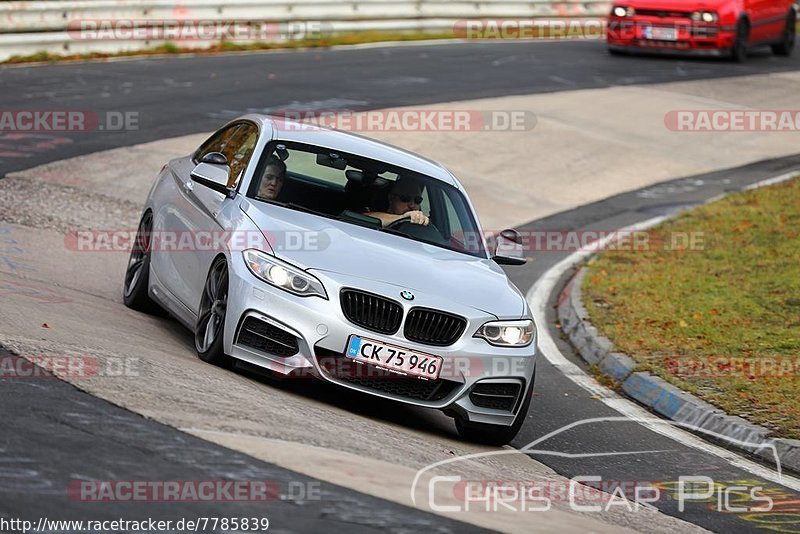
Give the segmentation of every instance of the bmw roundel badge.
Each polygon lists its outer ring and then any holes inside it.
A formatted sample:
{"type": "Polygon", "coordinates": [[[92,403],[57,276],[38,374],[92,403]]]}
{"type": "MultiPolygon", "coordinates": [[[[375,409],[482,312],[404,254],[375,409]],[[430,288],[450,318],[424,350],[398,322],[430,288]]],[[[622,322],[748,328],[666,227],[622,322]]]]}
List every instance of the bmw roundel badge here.
{"type": "Polygon", "coordinates": [[[403,299],[410,301],[414,299],[415,297],[413,293],[411,291],[407,290],[403,290],[400,294],[403,299]]]}

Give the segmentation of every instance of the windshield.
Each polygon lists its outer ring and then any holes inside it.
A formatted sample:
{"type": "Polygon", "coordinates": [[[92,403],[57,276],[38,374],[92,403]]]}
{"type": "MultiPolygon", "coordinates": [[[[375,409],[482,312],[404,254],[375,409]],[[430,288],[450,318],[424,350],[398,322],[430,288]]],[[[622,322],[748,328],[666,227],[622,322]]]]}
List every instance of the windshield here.
{"type": "Polygon", "coordinates": [[[320,147],[288,142],[276,142],[268,146],[260,161],[248,193],[251,198],[374,229],[477,257],[486,258],[480,232],[463,194],[453,186],[415,172],[377,161],[320,147]]]}

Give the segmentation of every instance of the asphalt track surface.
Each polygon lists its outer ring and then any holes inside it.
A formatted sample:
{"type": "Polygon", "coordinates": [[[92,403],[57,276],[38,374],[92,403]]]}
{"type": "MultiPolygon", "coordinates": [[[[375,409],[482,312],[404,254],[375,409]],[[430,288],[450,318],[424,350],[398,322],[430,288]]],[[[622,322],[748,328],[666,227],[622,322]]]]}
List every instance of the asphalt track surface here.
{"type": "Polygon", "coordinates": [[[0,175],[59,159],[191,133],[213,131],[225,121],[249,111],[282,110],[295,103],[302,108],[363,110],[512,95],[717,78],[799,70],[800,54],[787,59],[772,56],[768,49],[754,51],[746,64],[735,64],[720,60],[679,59],[664,57],[616,57],[608,55],[602,42],[491,42],[479,43],[227,55],[130,60],[116,62],[48,65],[39,67],[0,67],[0,104],[4,110],[91,110],[103,118],[107,112],[138,112],[138,129],[124,131],[96,130],[83,133],[5,133],[0,138],[0,175]]]}
{"type": "MultiPolygon", "coordinates": [[[[183,433],[93,397],[59,379],[27,379],[0,379],[0,401],[3,407],[3,436],[0,440],[0,518],[28,520],[37,526],[39,519],[99,521],[127,520],[198,521],[202,518],[267,518],[271,526],[268,531],[329,532],[341,529],[351,532],[478,532],[482,529],[306,477],[183,433]],[[80,494],[80,480],[131,481],[252,481],[267,489],[260,495],[252,491],[253,501],[237,500],[231,489],[227,495],[221,490],[219,502],[168,501],[102,502],[93,498],[101,492],[80,494]]],[[[199,532],[225,532],[231,529],[209,527],[199,532]]],[[[0,357],[8,357],[7,353],[0,348],[0,357]]],[[[55,526],[41,532],[56,532],[55,526]]]]}
{"type": "MultiPolygon", "coordinates": [[[[159,59],[1,69],[0,100],[3,109],[91,109],[97,111],[138,111],[138,131],[36,134],[32,137],[0,135],[0,174],[81,154],[216,128],[224,120],[245,112],[285,108],[294,103],[326,109],[371,109],[506,95],[737,76],[800,69],[798,54],[788,60],[757,52],[742,66],[721,61],[647,57],[622,58],[607,56],[601,43],[472,43],[468,44],[159,59]]],[[[175,479],[213,478],[222,450],[236,465],[265,470],[274,480],[287,475],[274,468],[183,435],[155,423],[138,421],[139,428],[162,436],[145,444],[126,443],[112,426],[89,431],[52,407],[76,403],[98,420],[139,417],[115,409],[57,381],[42,390],[6,382],[0,390],[7,411],[27,414],[12,421],[13,439],[6,437],[0,445],[4,456],[19,454],[39,466],[47,464],[48,476],[67,478],[115,464],[116,479],[149,478],[142,470],[143,456],[156,474],[160,464],[170,464],[175,479]],[[170,454],[149,455],[157,443],[192,439],[198,451],[196,461],[176,462],[170,454]],[[106,447],[108,458],[87,454],[59,455],[45,435],[80,452],[80,440],[122,442],[119,448],[106,447]]],[[[657,455],[569,458],[541,454],[535,458],[567,477],[597,475],[608,481],[676,481],[679,476],[709,476],[728,486],[743,481],[769,489],[779,502],[797,502],[800,495],[734,467],[719,458],[685,446],[632,423],[606,423],[576,428],[547,441],[548,450],[573,453],[603,453],[659,450],[657,455]]],[[[649,187],[647,193],[631,192],[523,225],[520,230],[614,229],[702,202],[709,198],[800,167],[800,157],[789,157],[649,187]]],[[[527,421],[513,445],[520,447],[569,423],[589,418],[619,415],[602,404],[587,401],[585,392],[543,359],[539,360],[535,398],[527,421]]],[[[767,526],[787,532],[800,532],[797,513],[777,517],[771,526],[755,522],[745,514],[719,513],[708,503],[699,503],[678,514],[676,501],[665,499],[655,504],[663,511],[715,531],[748,531],[767,526]]],[[[567,252],[542,252],[526,267],[506,269],[518,287],[526,291],[543,272],[563,258],[567,252]]],[[[409,511],[402,518],[392,517],[393,505],[375,500],[386,513],[387,527],[403,527],[402,521],[414,517],[423,522],[433,516],[409,511]]],[[[3,514],[28,508],[35,498],[3,496],[3,514]]],[[[372,499],[331,486],[331,501],[372,499]]],[[[321,516],[337,522],[337,515],[319,512],[307,527],[323,527],[321,516]]],[[[54,512],[71,507],[66,497],[48,500],[54,512]]],[[[579,364],[569,345],[561,343],[561,350],[579,364]]],[[[456,524],[437,517],[435,523],[446,529],[456,524]]],[[[275,518],[292,511],[275,504],[275,518]]]]}

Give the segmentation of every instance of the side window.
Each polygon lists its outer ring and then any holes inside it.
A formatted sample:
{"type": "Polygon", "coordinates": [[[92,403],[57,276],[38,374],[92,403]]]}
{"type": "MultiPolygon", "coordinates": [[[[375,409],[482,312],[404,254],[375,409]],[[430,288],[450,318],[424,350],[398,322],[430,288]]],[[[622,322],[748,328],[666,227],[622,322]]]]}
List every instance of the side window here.
{"type": "Polygon", "coordinates": [[[225,143],[222,152],[228,160],[231,169],[228,187],[234,187],[240,180],[252,156],[258,137],[258,131],[256,127],[250,124],[242,124],[225,143]]]}
{"type": "Polygon", "coordinates": [[[205,155],[211,152],[223,152],[223,148],[227,142],[240,126],[241,125],[233,125],[229,127],[217,132],[204,142],[194,155],[194,162],[199,163],[205,155]]]}

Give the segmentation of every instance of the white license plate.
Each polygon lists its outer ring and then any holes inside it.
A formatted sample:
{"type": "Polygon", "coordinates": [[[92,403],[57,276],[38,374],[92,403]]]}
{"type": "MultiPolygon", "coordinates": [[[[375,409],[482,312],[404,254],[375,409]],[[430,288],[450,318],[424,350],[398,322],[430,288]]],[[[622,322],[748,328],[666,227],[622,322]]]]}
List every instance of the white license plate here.
{"type": "Polygon", "coordinates": [[[654,27],[645,27],[644,32],[645,38],[658,40],[678,41],[678,32],[676,28],[654,27]]]}
{"type": "Polygon", "coordinates": [[[430,379],[437,379],[439,375],[443,361],[442,357],[410,350],[354,335],[349,338],[346,354],[348,358],[405,374],[430,379]]]}

